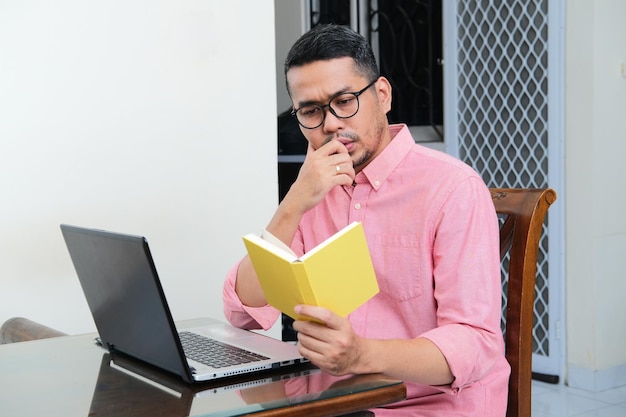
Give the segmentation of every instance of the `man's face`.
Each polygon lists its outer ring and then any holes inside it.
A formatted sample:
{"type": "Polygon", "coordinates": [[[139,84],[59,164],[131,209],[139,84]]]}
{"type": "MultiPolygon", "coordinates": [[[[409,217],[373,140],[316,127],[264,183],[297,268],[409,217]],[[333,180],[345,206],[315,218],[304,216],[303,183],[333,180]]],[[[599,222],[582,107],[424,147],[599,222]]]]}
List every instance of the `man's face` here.
{"type": "MultiPolygon", "coordinates": [[[[389,134],[386,115],[391,106],[391,88],[386,78],[380,77],[374,84],[359,96],[359,110],[353,117],[344,119],[336,117],[325,107],[325,119],[321,126],[313,129],[300,128],[314,150],[331,140],[336,139],[342,142],[348,150],[354,165],[355,171],[359,171],[378,155],[391,139],[389,134]]],[[[287,73],[287,79],[294,108],[298,109],[305,104],[316,104],[322,106],[328,104],[329,100],[340,93],[360,91],[372,81],[357,72],[352,58],[347,57],[323,61],[317,61],[298,67],[292,67],[287,73]]]]}

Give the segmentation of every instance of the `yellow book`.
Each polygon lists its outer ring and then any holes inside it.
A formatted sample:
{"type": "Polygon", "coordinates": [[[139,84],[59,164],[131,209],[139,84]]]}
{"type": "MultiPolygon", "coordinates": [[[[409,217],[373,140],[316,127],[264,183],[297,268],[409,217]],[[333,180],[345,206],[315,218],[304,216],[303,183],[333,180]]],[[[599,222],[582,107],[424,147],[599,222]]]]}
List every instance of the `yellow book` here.
{"type": "Polygon", "coordinates": [[[362,225],[358,222],[353,222],[299,258],[294,253],[251,233],[243,237],[244,242],[268,303],[294,319],[303,319],[293,311],[296,305],[303,304],[326,307],[340,316],[344,317],[378,293],[379,289],[362,225]]]}

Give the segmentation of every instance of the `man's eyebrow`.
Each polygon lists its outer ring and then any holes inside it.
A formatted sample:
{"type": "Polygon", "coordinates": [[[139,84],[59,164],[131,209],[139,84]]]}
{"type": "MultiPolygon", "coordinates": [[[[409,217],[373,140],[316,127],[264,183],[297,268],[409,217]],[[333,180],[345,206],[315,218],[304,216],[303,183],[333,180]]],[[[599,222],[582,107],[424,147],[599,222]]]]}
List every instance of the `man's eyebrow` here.
{"type": "Polygon", "coordinates": [[[353,91],[348,87],[343,87],[343,88],[328,96],[328,98],[322,101],[312,100],[299,101],[295,107],[296,109],[300,108],[304,106],[313,105],[324,105],[326,104],[335,97],[341,94],[353,91]]]}
{"type": "Polygon", "coordinates": [[[314,105],[319,105],[326,104],[319,101],[307,100],[309,101],[302,101],[298,102],[296,106],[293,106],[297,109],[305,106],[314,105]]]}

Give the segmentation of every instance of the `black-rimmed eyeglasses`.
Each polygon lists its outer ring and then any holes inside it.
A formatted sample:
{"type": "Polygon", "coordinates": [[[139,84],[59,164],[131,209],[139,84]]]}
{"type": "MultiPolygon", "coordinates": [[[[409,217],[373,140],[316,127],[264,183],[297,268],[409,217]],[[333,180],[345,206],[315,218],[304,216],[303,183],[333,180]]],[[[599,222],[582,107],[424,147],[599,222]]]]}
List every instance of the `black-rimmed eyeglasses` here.
{"type": "Polygon", "coordinates": [[[378,78],[376,78],[361,90],[356,92],[346,92],[340,93],[332,97],[327,104],[323,105],[311,104],[304,105],[297,109],[292,110],[291,114],[296,117],[299,124],[306,129],[315,129],[323,124],[326,116],[325,108],[328,107],[329,111],[336,117],[342,119],[352,118],[359,111],[359,96],[374,84],[378,78]]]}

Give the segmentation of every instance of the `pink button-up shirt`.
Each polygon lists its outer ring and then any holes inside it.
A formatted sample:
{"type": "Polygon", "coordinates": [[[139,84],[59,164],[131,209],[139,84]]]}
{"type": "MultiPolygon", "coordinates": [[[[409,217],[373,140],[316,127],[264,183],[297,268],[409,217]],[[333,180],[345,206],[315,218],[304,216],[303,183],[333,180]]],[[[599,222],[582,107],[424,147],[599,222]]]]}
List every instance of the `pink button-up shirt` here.
{"type": "MultiPolygon", "coordinates": [[[[462,162],[443,153],[417,145],[404,125],[390,126],[393,141],[355,177],[355,186],[334,187],[323,201],[304,215],[292,244],[296,254],[303,254],[351,222],[359,220],[363,224],[381,292],[348,316],[356,333],[364,337],[377,339],[425,337],[436,344],[445,357],[455,378],[451,385],[442,387],[407,383],[407,400],[375,411],[377,415],[464,416],[505,416],[510,368],[504,356],[503,336],[500,327],[501,295],[498,223],[489,191],[478,174],[462,162]]],[[[269,329],[281,314],[270,306],[253,308],[242,305],[234,290],[237,265],[228,273],[223,292],[225,316],[234,326],[269,329]]]]}

